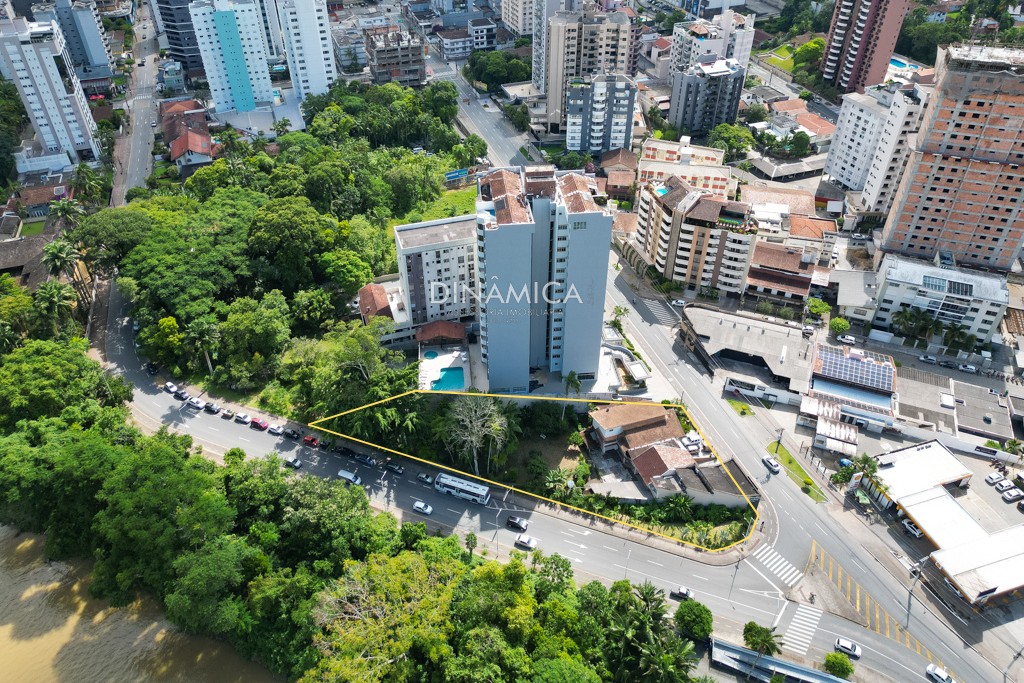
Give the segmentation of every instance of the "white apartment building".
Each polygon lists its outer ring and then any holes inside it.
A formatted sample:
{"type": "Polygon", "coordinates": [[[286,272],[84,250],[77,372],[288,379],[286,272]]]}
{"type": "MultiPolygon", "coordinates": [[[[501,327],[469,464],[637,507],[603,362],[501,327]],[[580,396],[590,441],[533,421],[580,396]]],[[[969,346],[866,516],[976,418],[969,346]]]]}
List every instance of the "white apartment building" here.
{"type": "Polygon", "coordinates": [[[465,320],[476,316],[477,216],[470,215],[404,225],[395,227],[396,251],[401,287],[408,310],[410,325],[417,326],[436,320],[465,320]]]}
{"type": "Polygon", "coordinates": [[[712,288],[737,297],[744,291],[747,271],[757,238],[757,227],[750,219],[751,206],[747,203],[730,201],[693,187],[679,177],[673,177],[664,182],[649,182],[640,189],[638,200],[638,215],[635,248],[647,266],[653,266],[658,273],[691,289],[712,288]]]}
{"type": "Polygon", "coordinates": [[[533,34],[534,30],[534,0],[503,0],[501,7],[501,18],[508,30],[517,38],[533,34]]]}
{"type": "Polygon", "coordinates": [[[533,4],[532,59],[532,85],[537,94],[545,94],[547,85],[548,49],[548,27],[550,19],[561,9],[571,10],[576,6],[576,0],[532,0],[533,4]]]}
{"type": "Polygon", "coordinates": [[[581,174],[556,172],[553,166],[493,170],[478,181],[477,218],[481,358],[486,365],[490,392],[524,392],[529,390],[530,368],[541,368],[564,375],[574,371],[581,380],[595,379],[599,367],[607,273],[606,263],[611,236],[612,217],[592,200],[591,180],[581,174]]]}
{"type": "Polygon", "coordinates": [[[91,115],[88,103],[75,72],[63,34],[56,22],[38,23],[14,15],[10,6],[0,7],[0,75],[16,85],[35,134],[35,149],[18,153],[18,171],[37,170],[59,170],[82,161],[92,161],[99,159],[100,149],[95,137],[96,125],[91,115]],[[45,168],[31,165],[33,155],[46,160],[45,168]]]}
{"type": "Polygon", "coordinates": [[[861,209],[866,212],[886,215],[892,206],[895,193],[902,177],[910,153],[909,142],[919,131],[925,108],[934,90],[934,86],[914,83],[901,86],[895,91],[870,164],[860,200],[861,209]]]}
{"type": "Polygon", "coordinates": [[[337,78],[338,73],[332,46],[328,14],[325,0],[279,0],[280,22],[292,84],[298,98],[302,100],[311,95],[325,94],[337,78]]]}
{"type": "Polygon", "coordinates": [[[685,71],[698,62],[699,57],[712,54],[725,59],[733,59],[743,68],[747,67],[753,46],[754,34],[754,15],[745,16],[727,9],[721,14],[715,16],[710,20],[701,19],[676,24],[673,28],[670,67],[672,71],[685,71]]]}
{"type": "Polygon", "coordinates": [[[216,112],[236,111],[246,112],[268,104],[274,99],[269,73],[266,38],[261,7],[257,0],[197,0],[189,5],[190,14],[216,112]]]}
{"type": "Polygon", "coordinates": [[[724,198],[731,193],[735,185],[729,167],[724,166],[724,150],[690,144],[690,137],[683,136],[678,142],[658,139],[652,137],[644,140],[638,160],[638,182],[642,185],[651,181],[663,182],[674,176],[678,177],[697,190],[703,190],[724,198]]]}
{"type": "Polygon", "coordinates": [[[889,328],[894,314],[903,308],[919,308],[931,314],[946,325],[961,324],[982,343],[989,342],[998,329],[1009,302],[1009,292],[1005,277],[998,274],[937,265],[927,261],[908,258],[888,253],[883,259],[877,276],[878,304],[873,323],[878,326],[889,328]]]}
{"type": "Polygon", "coordinates": [[[282,62],[285,58],[285,48],[280,15],[282,0],[256,0],[259,4],[266,40],[268,59],[272,62],[282,62]]]}
{"type": "Polygon", "coordinates": [[[35,21],[40,23],[57,22],[64,36],[70,57],[80,81],[87,90],[92,86],[97,89],[107,89],[113,74],[111,64],[112,58],[107,39],[95,4],[81,0],[55,0],[55,2],[32,5],[32,13],[35,21]]]}
{"type": "Polygon", "coordinates": [[[575,79],[598,74],[627,74],[631,41],[632,26],[626,12],[605,13],[592,4],[587,4],[582,11],[559,11],[548,21],[547,38],[546,83],[545,87],[547,124],[550,131],[559,132],[565,123],[566,85],[575,79]]]}

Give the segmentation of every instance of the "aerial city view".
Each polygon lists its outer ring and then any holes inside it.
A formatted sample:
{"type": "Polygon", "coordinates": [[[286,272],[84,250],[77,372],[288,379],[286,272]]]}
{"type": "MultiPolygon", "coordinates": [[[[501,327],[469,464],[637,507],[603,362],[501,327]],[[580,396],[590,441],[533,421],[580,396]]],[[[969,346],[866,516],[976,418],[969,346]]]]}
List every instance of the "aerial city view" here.
{"type": "Polygon", "coordinates": [[[0,681],[15,683],[713,683],[1024,683],[1024,5],[991,0],[0,0],[0,681]]]}

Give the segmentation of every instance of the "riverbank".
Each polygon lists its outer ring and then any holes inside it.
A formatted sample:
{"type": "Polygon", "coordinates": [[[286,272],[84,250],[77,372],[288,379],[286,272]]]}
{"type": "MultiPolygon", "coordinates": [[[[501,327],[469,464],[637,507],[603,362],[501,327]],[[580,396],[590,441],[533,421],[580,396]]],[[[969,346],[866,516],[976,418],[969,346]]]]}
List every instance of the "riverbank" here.
{"type": "Polygon", "coordinates": [[[163,617],[159,608],[151,599],[141,600],[123,609],[112,608],[104,601],[93,598],[88,591],[89,564],[85,562],[46,562],[42,535],[19,533],[12,527],[0,525],[0,647],[4,663],[3,680],[18,683],[104,682],[217,683],[279,683],[280,679],[258,665],[241,658],[228,643],[181,633],[163,617]]]}

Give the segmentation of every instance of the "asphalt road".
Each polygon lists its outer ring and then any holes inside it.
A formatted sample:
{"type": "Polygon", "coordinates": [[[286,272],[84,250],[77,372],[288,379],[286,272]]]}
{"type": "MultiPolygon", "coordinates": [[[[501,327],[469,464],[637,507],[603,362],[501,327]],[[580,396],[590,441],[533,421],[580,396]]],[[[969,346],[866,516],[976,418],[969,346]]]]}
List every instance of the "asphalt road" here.
{"type": "Polygon", "coordinates": [[[115,184],[111,202],[112,206],[124,205],[125,194],[129,188],[144,186],[146,177],[152,172],[152,151],[155,129],[150,123],[157,120],[157,105],[156,76],[159,53],[154,25],[150,18],[150,8],[146,2],[138,7],[137,25],[141,27],[136,35],[139,39],[134,46],[135,65],[126,94],[126,106],[129,112],[129,125],[127,139],[118,139],[115,157],[115,163],[122,182],[115,184]],[[146,65],[140,65],[141,58],[146,60],[146,65]]]}
{"type": "MultiPolygon", "coordinates": [[[[620,305],[632,310],[624,320],[625,332],[660,375],[671,379],[691,413],[722,455],[736,458],[753,477],[762,478],[766,473],[761,458],[771,438],[758,439],[755,430],[737,423],[736,413],[722,399],[721,390],[680,356],[672,323],[680,318],[666,299],[641,297],[633,290],[626,269],[618,271],[610,267],[606,306],[620,305]]],[[[785,577],[793,578],[792,569],[803,570],[810,554],[812,541],[825,546],[834,557],[851,558],[848,568],[859,572],[854,578],[890,615],[907,615],[907,586],[885,571],[823,507],[811,501],[787,476],[778,476],[759,483],[775,513],[779,527],[768,531],[770,549],[779,556],[768,555],[765,562],[752,555],[741,562],[761,570],[777,592],[786,589],[785,577]]],[[[824,612],[815,624],[808,646],[811,651],[829,652],[838,633],[855,640],[865,648],[865,653],[857,668],[874,667],[892,676],[898,668],[897,680],[921,680],[928,661],[925,656],[877,633],[845,619],[824,612]]],[[[930,612],[916,598],[910,602],[909,617],[904,627],[964,682],[1001,680],[995,669],[930,612]]],[[[785,635],[800,605],[790,603],[778,623],[780,632],[785,635]]]]}

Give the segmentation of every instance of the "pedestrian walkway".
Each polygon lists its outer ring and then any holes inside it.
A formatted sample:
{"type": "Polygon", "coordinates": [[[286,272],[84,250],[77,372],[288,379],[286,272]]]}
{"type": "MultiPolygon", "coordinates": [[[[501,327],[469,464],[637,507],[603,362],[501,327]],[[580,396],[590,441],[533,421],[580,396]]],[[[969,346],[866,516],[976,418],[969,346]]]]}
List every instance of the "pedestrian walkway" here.
{"type": "Polygon", "coordinates": [[[803,577],[803,573],[795,567],[777,552],[774,549],[772,545],[764,544],[755,551],[750,559],[756,559],[770,572],[776,576],[788,587],[792,587],[803,577]]]}
{"type": "Polygon", "coordinates": [[[811,643],[822,615],[822,610],[805,605],[799,605],[782,639],[782,648],[797,655],[805,655],[811,643]]]}
{"type": "Polygon", "coordinates": [[[640,313],[644,307],[661,325],[674,326],[678,324],[680,319],[678,313],[671,308],[664,300],[656,298],[637,297],[633,305],[640,313]]]}

